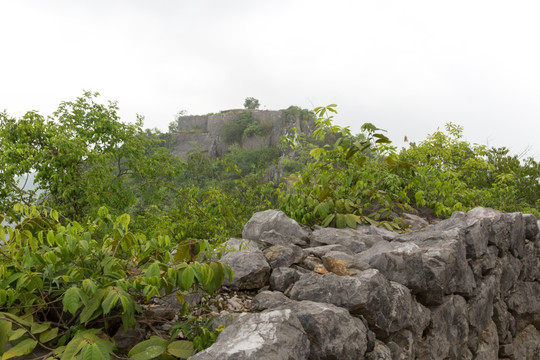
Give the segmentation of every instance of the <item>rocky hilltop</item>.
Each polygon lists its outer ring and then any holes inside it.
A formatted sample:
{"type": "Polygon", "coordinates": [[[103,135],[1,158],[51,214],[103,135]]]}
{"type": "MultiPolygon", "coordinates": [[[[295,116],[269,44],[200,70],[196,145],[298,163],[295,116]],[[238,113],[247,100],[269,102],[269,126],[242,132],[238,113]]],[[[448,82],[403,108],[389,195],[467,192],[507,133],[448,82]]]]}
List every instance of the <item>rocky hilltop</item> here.
{"type": "Polygon", "coordinates": [[[173,135],[175,144],[173,153],[181,158],[185,158],[189,152],[199,150],[207,153],[213,157],[221,157],[232,144],[239,145],[249,150],[279,145],[281,136],[288,134],[293,127],[303,132],[313,132],[314,124],[309,113],[296,107],[291,107],[284,110],[256,110],[236,109],[223,111],[217,114],[182,116],[178,117],[178,132],[173,135]],[[241,136],[241,142],[228,142],[223,140],[223,125],[232,123],[240,116],[247,112],[256,120],[262,131],[258,134],[251,136],[241,136]]]}
{"type": "Polygon", "coordinates": [[[355,229],[304,228],[280,211],[272,210],[256,213],[244,227],[243,239],[231,239],[227,244],[239,250],[224,255],[221,261],[232,267],[237,277],[226,287],[238,291],[255,291],[259,292],[245,308],[221,313],[214,324],[227,325],[214,345],[190,358],[194,360],[301,359],[338,359],[342,360],[377,359],[540,359],[540,244],[539,223],[533,215],[518,213],[503,213],[487,208],[476,208],[466,213],[457,212],[450,218],[432,225],[410,216],[406,219],[422,229],[401,235],[375,226],[359,226],[355,229]]]}

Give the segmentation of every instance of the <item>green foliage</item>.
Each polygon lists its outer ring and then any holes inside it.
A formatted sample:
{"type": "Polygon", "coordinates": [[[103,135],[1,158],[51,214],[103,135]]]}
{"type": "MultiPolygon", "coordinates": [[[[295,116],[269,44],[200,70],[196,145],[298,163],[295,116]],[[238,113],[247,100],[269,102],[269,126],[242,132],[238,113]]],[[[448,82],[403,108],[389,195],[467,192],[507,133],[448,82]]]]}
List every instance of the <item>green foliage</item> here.
{"type": "Polygon", "coordinates": [[[258,121],[255,119],[250,111],[244,111],[239,114],[235,120],[230,122],[224,123],[222,127],[222,136],[225,142],[231,144],[233,143],[240,144],[242,140],[242,138],[255,136],[263,134],[263,130],[260,126],[258,121]]]}
{"type": "MultiPolygon", "coordinates": [[[[182,299],[184,294],[195,289],[211,293],[218,289],[225,278],[232,280],[232,270],[227,266],[217,262],[199,262],[198,259],[209,246],[205,243],[189,246],[187,254],[166,235],[148,238],[141,234],[130,232],[130,215],[124,214],[114,219],[106,208],[100,208],[97,216],[83,225],[74,221],[58,222],[58,212],[18,204],[14,209],[5,215],[12,225],[0,228],[0,290],[0,353],[8,341],[16,345],[4,354],[21,355],[30,352],[38,345],[67,360],[79,355],[85,358],[108,359],[115,346],[107,333],[110,326],[119,318],[125,328],[135,325],[137,313],[141,311],[140,304],[159,296],[177,291],[178,298],[182,299]],[[172,257],[171,252],[176,246],[177,256],[172,257]]],[[[171,354],[179,354],[187,345],[167,341],[165,348],[171,354]]]]}
{"type": "Polygon", "coordinates": [[[132,125],[120,122],[117,113],[118,107],[113,101],[105,105],[96,102],[97,93],[85,92],[83,96],[72,102],[62,102],[55,113],[47,119],[35,112],[29,112],[19,119],[11,118],[5,113],[0,114],[0,166],[7,171],[0,173],[0,206],[5,210],[17,201],[28,205],[36,202],[35,193],[26,191],[18,187],[17,178],[34,171],[36,185],[45,192],[39,202],[46,203],[62,212],[65,216],[75,219],[79,219],[88,214],[95,214],[100,207],[105,205],[118,214],[137,201],[137,192],[126,185],[135,180],[146,184],[141,190],[154,186],[157,180],[171,174],[175,160],[164,148],[158,146],[157,142],[148,138],[141,128],[142,118],[132,125]]]}
{"type": "Polygon", "coordinates": [[[244,102],[244,108],[250,110],[257,109],[260,107],[259,100],[252,97],[247,97],[244,102]]]}

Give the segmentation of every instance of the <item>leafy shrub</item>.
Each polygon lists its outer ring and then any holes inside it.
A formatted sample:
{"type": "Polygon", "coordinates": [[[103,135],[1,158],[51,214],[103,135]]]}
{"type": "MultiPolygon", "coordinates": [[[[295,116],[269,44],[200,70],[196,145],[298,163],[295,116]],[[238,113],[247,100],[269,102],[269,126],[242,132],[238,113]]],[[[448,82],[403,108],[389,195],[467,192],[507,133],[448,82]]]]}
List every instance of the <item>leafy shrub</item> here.
{"type": "MultiPolygon", "coordinates": [[[[91,359],[109,359],[114,347],[109,330],[120,320],[125,328],[135,325],[135,315],[141,311],[140,303],[147,302],[154,297],[178,291],[177,296],[181,301],[184,293],[196,288],[211,293],[218,289],[225,277],[232,278],[231,268],[218,262],[197,262],[196,257],[210,246],[207,242],[173,244],[167,235],[150,238],[129,231],[130,216],[125,214],[113,219],[106,208],[100,208],[97,217],[85,225],[67,220],[61,223],[57,211],[19,205],[6,215],[11,225],[0,229],[0,303],[0,352],[4,351],[8,339],[14,346],[4,353],[4,357],[27,354],[38,346],[61,358],[80,356],[91,359]],[[171,255],[172,248],[176,248],[176,256],[171,255]]],[[[175,351],[192,349],[193,345],[184,341],[164,341],[165,349],[175,356],[175,351]]],[[[137,353],[140,343],[131,351],[137,353]]],[[[139,356],[140,360],[154,358],[139,356]]]]}

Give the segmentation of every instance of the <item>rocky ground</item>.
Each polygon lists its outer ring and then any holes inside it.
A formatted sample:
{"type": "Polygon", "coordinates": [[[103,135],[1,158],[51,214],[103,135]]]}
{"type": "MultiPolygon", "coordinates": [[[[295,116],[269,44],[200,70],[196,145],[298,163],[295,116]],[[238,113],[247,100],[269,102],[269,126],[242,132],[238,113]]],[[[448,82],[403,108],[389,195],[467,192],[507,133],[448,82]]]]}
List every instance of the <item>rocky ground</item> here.
{"type": "Polygon", "coordinates": [[[226,326],[214,345],[189,359],[505,359],[540,359],[540,237],[535,216],[519,213],[505,214],[486,208],[477,208],[467,213],[455,213],[451,218],[431,225],[416,216],[407,217],[416,231],[400,235],[375,226],[360,226],[356,229],[303,228],[279,211],[271,210],[255,214],[245,226],[242,239],[231,239],[227,245],[237,250],[228,253],[220,260],[232,267],[237,277],[216,298],[211,311],[218,314],[214,326],[222,324],[226,326]]]}

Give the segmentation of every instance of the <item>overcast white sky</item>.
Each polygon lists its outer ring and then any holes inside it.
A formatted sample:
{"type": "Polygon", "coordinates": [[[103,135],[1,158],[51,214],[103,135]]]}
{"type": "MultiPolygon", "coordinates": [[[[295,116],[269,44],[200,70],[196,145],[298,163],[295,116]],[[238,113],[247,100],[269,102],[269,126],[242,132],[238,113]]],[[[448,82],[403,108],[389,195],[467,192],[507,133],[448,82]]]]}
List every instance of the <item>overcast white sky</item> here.
{"type": "Polygon", "coordinates": [[[61,101],[73,100],[85,90],[101,92],[103,100],[118,100],[123,121],[134,121],[136,113],[146,117],[145,126],[165,130],[178,111],[183,109],[192,115],[242,107],[245,97],[258,97],[264,109],[280,109],[294,104],[305,108],[338,103],[337,123],[350,126],[355,133],[365,121],[387,130],[397,146],[401,148],[405,134],[412,141],[419,141],[449,121],[464,126],[466,140],[497,146],[506,146],[517,154],[530,147],[528,155],[540,158],[540,1],[455,0],[451,1],[423,0],[322,1],[248,0],[236,1],[48,0],[0,0],[0,110],[18,117],[28,110],[37,110],[46,115],[54,111],[61,101]]]}

